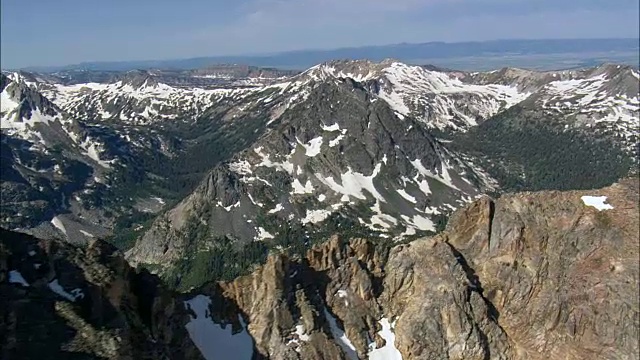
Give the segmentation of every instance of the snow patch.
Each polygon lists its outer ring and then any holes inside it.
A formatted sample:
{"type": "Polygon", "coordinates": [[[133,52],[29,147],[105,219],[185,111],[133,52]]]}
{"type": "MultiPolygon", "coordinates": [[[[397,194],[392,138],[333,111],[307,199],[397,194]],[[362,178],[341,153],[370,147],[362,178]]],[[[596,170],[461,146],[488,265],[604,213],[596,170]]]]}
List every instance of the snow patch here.
{"type": "Polygon", "coordinates": [[[614,209],[613,205],[607,204],[604,203],[607,201],[607,196],[582,196],[581,198],[583,202],[586,206],[590,206],[595,207],[598,211],[614,209]]]}
{"type": "Polygon", "coordinates": [[[59,284],[58,279],[55,279],[49,283],[48,286],[53,292],[64,298],[69,301],[74,302],[79,298],[84,298],[84,295],[81,289],[78,288],[74,289],[70,292],[68,292],[59,284]]]}
{"type": "Polygon", "coordinates": [[[100,157],[100,151],[101,145],[92,141],[89,137],[84,141],[79,146],[85,150],[84,154],[93,160],[101,166],[108,169],[113,160],[109,161],[101,160],[100,157]]]}
{"type": "Polygon", "coordinates": [[[184,302],[185,308],[190,309],[195,313],[195,317],[190,315],[190,321],[185,326],[191,339],[206,360],[238,359],[239,360],[251,360],[253,353],[253,340],[246,330],[246,326],[243,321],[242,317],[238,315],[238,319],[242,325],[242,331],[233,335],[232,325],[228,323],[224,329],[221,325],[215,324],[211,318],[209,310],[211,303],[210,297],[202,295],[198,295],[193,298],[184,302]]]}
{"type": "Polygon", "coordinates": [[[263,166],[271,168],[275,168],[275,169],[284,171],[292,175],[294,171],[294,166],[288,159],[284,162],[275,162],[271,161],[269,155],[262,153],[263,147],[258,147],[254,149],[255,153],[263,159],[257,166],[263,166]]]}
{"type": "Polygon", "coordinates": [[[324,308],[324,314],[326,318],[329,323],[330,329],[334,339],[337,341],[338,345],[342,348],[348,359],[353,360],[358,360],[357,352],[355,347],[345,334],[344,330],[340,329],[337,323],[337,320],[324,308]]]}
{"type": "Polygon", "coordinates": [[[257,236],[258,240],[274,239],[274,235],[271,234],[263,228],[261,227],[260,226],[257,230],[257,236]]]}
{"type": "Polygon", "coordinates": [[[367,190],[374,198],[382,202],[387,202],[376,189],[373,183],[373,179],[379,174],[381,168],[381,164],[377,164],[371,176],[367,176],[353,171],[349,168],[347,172],[341,175],[341,184],[339,184],[331,177],[326,178],[322,175],[318,173],[315,174],[316,178],[335,192],[341,194],[354,197],[363,200],[367,197],[363,194],[363,190],[367,190]]]}
{"type": "Polygon", "coordinates": [[[325,131],[332,132],[336,131],[340,131],[340,128],[338,123],[336,123],[334,124],[329,126],[323,125],[322,128],[325,131]]]}
{"type": "Polygon", "coordinates": [[[315,138],[311,140],[306,144],[303,143],[298,140],[299,143],[304,147],[306,152],[306,156],[310,157],[314,157],[320,153],[321,152],[321,148],[323,141],[323,137],[321,136],[315,138]]]}
{"type": "Polygon", "coordinates": [[[410,202],[415,204],[417,203],[416,198],[410,195],[403,189],[399,189],[397,190],[396,190],[402,197],[410,202]]]}
{"type": "Polygon", "coordinates": [[[79,230],[79,232],[88,237],[92,238],[96,237],[94,235],[88,232],[83,230],[79,230]]]}
{"type": "Polygon", "coordinates": [[[51,224],[58,229],[65,235],[67,235],[67,233],[64,225],[58,216],[56,216],[51,220],[51,224]]]}
{"type": "Polygon", "coordinates": [[[339,145],[340,142],[345,136],[341,134],[334,139],[329,141],[329,147],[334,147],[338,145],[339,145]]]}
{"type": "Polygon", "coordinates": [[[383,318],[378,322],[382,325],[382,330],[377,333],[385,340],[385,345],[382,347],[377,349],[375,348],[376,344],[373,341],[369,346],[369,360],[402,360],[402,356],[398,349],[395,346],[395,335],[393,331],[395,327],[395,322],[390,324],[387,318],[383,318]]]}
{"type": "Polygon", "coordinates": [[[29,287],[29,285],[20,272],[16,270],[11,270],[9,273],[9,283],[15,283],[20,284],[25,287],[29,287]]]}
{"type": "Polygon", "coordinates": [[[296,325],[296,327],[295,334],[298,335],[299,340],[304,341],[306,342],[310,340],[310,336],[307,334],[306,333],[304,325],[303,325],[299,324],[301,325],[296,325]]]}
{"type": "Polygon", "coordinates": [[[276,204],[275,208],[268,211],[269,214],[273,214],[278,212],[284,209],[284,208],[282,204],[276,204]]]}
{"type": "Polygon", "coordinates": [[[293,194],[312,194],[313,192],[313,187],[310,181],[311,180],[307,180],[304,186],[302,185],[300,181],[296,178],[292,183],[293,190],[293,194]]]}
{"type": "Polygon", "coordinates": [[[323,221],[331,215],[331,212],[327,210],[322,209],[316,210],[309,210],[307,209],[305,218],[302,219],[302,224],[323,222],[321,221],[323,221]]]}
{"type": "Polygon", "coordinates": [[[415,215],[411,218],[405,215],[401,215],[402,219],[409,225],[414,227],[417,229],[425,231],[435,231],[435,227],[432,221],[429,219],[420,215],[415,215]]]}
{"type": "Polygon", "coordinates": [[[251,165],[248,161],[244,160],[243,160],[238,161],[233,163],[230,163],[229,166],[230,170],[238,174],[243,175],[250,175],[252,174],[251,165]]]}
{"type": "Polygon", "coordinates": [[[383,213],[380,206],[380,201],[377,200],[375,204],[370,208],[375,214],[370,219],[371,223],[369,227],[374,230],[380,230],[380,226],[381,227],[386,230],[387,230],[398,223],[398,220],[391,216],[383,213]],[[379,225],[379,227],[374,226],[379,225]]]}

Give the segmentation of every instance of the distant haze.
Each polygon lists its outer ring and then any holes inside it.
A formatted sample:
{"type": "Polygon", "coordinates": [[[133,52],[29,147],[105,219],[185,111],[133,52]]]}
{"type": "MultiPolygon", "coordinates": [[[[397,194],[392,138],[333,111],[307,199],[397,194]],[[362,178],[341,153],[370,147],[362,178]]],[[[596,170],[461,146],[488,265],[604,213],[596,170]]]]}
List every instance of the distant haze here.
{"type": "Polygon", "coordinates": [[[452,69],[478,71],[495,69],[507,66],[545,70],[574,68],[592,66],[607,62],[621,63],[637,65],[639,60],[638,39],[583,39],[581,40],[509,40],[481,42],[404,44],[381,46],[287,52],[268,55],[206,57],[170,60],[99,62],[84,63],[59,67],[31,67],[24,70],[47,72],[66,70],[100,70],[121,71],[156,68],[167,69],[192,69],[205,67],[217,64],[243,64],[264,67],[302,70],[322,62],[337,59],[368,59],[374,61],[392,58],[411,64],[431,64],[452,69]]]}
{"type": "Polygon", "coordinates": [[[326,49],[404,43],[483,41],[499,39],[637,38],[639,25],[637,0],[344,0],[185,0],[180,2],[165,0],[121,0],[99,1],[65,0],[1,0],[1,60],[3,68],[75,64],[90,61],[135,61],[155,59],[178,59],[235,54],[258,54],[307,49],[326,49]]]}

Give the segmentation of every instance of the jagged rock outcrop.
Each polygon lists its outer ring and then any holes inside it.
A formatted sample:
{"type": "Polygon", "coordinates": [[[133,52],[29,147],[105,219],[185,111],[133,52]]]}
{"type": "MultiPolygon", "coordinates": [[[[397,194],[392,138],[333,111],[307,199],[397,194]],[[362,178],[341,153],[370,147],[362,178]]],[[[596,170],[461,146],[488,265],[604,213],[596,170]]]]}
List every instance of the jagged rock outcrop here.
{"type": "Polygon", "coordinates": [[[451,226],[445,237],[476,272],[484,295],[500,316],[498,322],[512,343],[518,357],[531,359],[554,358],[580,359],[585,358],[631,358],[638,355],[639,265],[638,179],[623,181],[608,188],[593,191],[526,193],[505,196],[495,202],[484,200],[474,204],[451,219],[451,226]],[[581,196],[605,196],[610,208],[604,206],[601,211],[584,203],[581,196]]]}
{"type": "Polygon", "coordinates": [[[270,256],[265,264],[250,275],[197,290],[214,298],[213,321],[226,322],[241,314],[253,339],[258,357],[277,359],[368,359],[376,348],[392,346],[405,359],[578,359],[591,358],[614,359],[632,358],[639,352],[638,249],[638,179],[630,179],[601,190],[507,194],[496,200],[485,197],[456,212],[444,233],[391,248],[365,240],[342,241],[337,237],[308,251],[305,257],[296,259],[281,255],[270,256]],[[384,321],[391,323],[395,341],[391,346],[381,338],[384,321]],[[589,196],[604,197],[602,210],[589,205],[589,196]]]}
{"type": "Polygon", "coordinates": [[[119,251],[103,241],[92,241],[86,249],[80,249],[63,242],[37,239],[27,235],[0,229],[0,307],[4,315],[0,321],[1,357],[6,360],[31,358],[46,359],[201,359],[201,355],[190,340],[184,326],[189,318],[182,303],[159,283],[157,278],[145,271],[139,272],[129,266],[119,251]]]}
{"type": "Polygon", "coordinates": [[[4,320],[0,323],[4,358],[75,356],[79,358],[211,358],[211,352],[255,359],[558,359],[629,359],[637,355],[639,330],[639,198],[638,179],[629,179],[600,190],[506,194],[498,199],[483,197],[455,213],[443,234],[395,246],[385,241],[357,239],[345,240],[337,236],[308,250],[304,256],[273,254],[250,274],[230,281],[210,283],[183,296],[166,291],[151,274],[132,270],[119,252],[103,242],[94,241],[84,250],[56,241],[38,240],[26,235],[3,231],[0,252],[0,290],[4,320]],[[245,346],[236,354],[223,347],[226,343],[245,346]]]}

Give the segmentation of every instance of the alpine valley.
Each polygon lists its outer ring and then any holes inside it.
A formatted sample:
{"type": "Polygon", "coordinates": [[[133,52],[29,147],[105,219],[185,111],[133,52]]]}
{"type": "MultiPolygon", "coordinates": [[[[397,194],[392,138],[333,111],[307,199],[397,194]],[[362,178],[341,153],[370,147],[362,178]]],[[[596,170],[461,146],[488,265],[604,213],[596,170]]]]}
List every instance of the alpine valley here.
{"type": "Polygon", "coordinates": [[[640,124],[640,69],[610,63],[591,68],[543,72],[512,68],[483,72],[469,72],[388,61],[345,60],[326,62],[302,72],[226,64],[193,70],[67,71],[52,73],[6,72],[1,73],[0,208],[0,273],[3,307],[8,314],[0,325],[5,358],[74,356],[78,358],[335,359],[462,359],[633,358],[638,352],[638,164],[640,124]],[[48,339],[37,314],[49,307],[45,322],[59,326],[60,336],[48,339]],[[28,335],[42,340],[41,349],[26,347],[28,335]]]}

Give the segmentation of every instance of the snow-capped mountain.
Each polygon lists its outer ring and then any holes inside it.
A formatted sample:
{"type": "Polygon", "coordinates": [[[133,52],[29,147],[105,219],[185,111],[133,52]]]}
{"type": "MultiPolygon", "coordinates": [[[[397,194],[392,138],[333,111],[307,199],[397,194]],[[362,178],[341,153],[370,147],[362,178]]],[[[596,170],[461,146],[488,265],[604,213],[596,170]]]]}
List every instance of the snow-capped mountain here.
{"type": "MultiPolygon", "coordinates": [[[[638,69],[608,65],[580,71],[537,72],[510,68],[484,73],[459,72],[386,60],[380,63],[365,61],[335,61],[319,65],[295,75],[267,71],[216,69],[177,73],[157,70],[109,74],[74,73],[47,75],[22,73],[3,78],[2,113],[3,137],[38,143],[48,151],[59,142],[70,146],[61,156],[78,160],[91,168],[87,180],[68,194],[48,217],[71,208],[77,196],[89,208],[107,209],[116,216],[144,212],[146,220],[127,225],[141,240],[131,253],[139,262],[156,262],[179,257],[194,231],[217,238],[226,237],[242,242],[262,241],[286,248],[293,232],[303,237],[322,236],[323,229],[340,226],[399,240],[442,227],[446,214],[480,194],[502,187],[486,166],[492,162],[451,143],[452,134],[467,133],[481,125],[501,122],[506,115],[510,122],[530,122],[562,132],[575,132],[599,140],[609,140],[628,150],[637,142],[638,69]],[[55,124],[60,141],[40,140],[42,124],[55,124]],[[201,86],[203,79],[225,80],[222,84],[201,86]],[[153,214],[166,209],[151,226],[153,214]],[[21,92],[36,100],[25,102],[21,92]]],[[[101,225],[106,231],[116,225],[107,221],[101,225]]]]}
{"type": "Polygon", "coordinates": [[[372,91],[380,99],[388,103],[400,118],[411,116],[423,122],[432,128],[455,130],[464,130],[527,98],[531,93],[521,91],[514,85],[490,84],[476,84],[464,83],[459,78],[463,73],[450,73],[429,70],[420,66],[412,66],[392,60],[387,60],[380,63],[373,63],[366,61],[338,61],[316,66],[301,75],[316,80],[325,81],[330,78],[349,78],[371,86],[372,91]]]}

